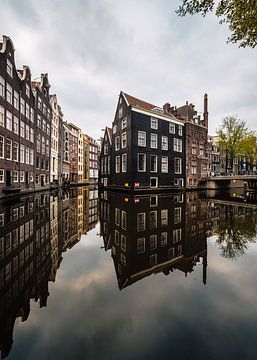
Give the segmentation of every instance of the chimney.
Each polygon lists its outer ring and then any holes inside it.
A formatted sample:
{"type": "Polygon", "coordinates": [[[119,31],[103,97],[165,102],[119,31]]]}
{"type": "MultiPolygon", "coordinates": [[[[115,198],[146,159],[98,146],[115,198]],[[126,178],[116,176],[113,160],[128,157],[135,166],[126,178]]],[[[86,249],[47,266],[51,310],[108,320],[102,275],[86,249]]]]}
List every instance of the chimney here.
{"type": "Polygon", "coordinates": [[[204,96],[204,111],[203,115],[204,121],[204,125],[208,130],[208,96],[206,93],[204,96]]]}
{"type": "Polygon", "coordinates": [[[170,104],[169,103],[165,103],[163,106],[163,108],[164,114],[168,114],[169,116],[171,109],[170,104]]]}

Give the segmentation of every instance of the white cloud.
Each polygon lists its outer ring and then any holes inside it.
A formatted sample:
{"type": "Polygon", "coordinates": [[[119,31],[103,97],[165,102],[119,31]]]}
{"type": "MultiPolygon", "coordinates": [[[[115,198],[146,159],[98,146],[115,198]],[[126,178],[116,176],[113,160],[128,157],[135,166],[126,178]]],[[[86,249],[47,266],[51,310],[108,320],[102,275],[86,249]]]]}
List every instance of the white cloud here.
{"type": "Polygon", "coordinates": [[[249,127],[256,128],[255,121],[257,113],[255,104],[257,81],[256,50],[248,49],[240,49],[235,45],[225,43],[229,33],[225,26],[220,26],[214,15],[207,16],[204,20],[201,16],[178,18],[174,12],[180,1],[129,1],[107,0],[97,2],[76,0],[72,2],[68,1],[9,1],[3,0],[1,6],[1,16],[0,33],[8,35],[12,38],[16,51],[16,62],[20,68],[24,63],[30,66],[35,78],[42,72],[48,72],[53,92],[57,94],[66,119],[75,122],[86,132],[97,138],[101,135],[100,129],[111,124],[120,90],[124,90],[147,101],[160,105],[168,101],[174,105],[180,106],[187,100],[194,103],[199,111],[203,111],[203,93],[208,92],[210,107],[210,133],[214,133],[223,116],[233,113],[246,120],[249,127]]]}

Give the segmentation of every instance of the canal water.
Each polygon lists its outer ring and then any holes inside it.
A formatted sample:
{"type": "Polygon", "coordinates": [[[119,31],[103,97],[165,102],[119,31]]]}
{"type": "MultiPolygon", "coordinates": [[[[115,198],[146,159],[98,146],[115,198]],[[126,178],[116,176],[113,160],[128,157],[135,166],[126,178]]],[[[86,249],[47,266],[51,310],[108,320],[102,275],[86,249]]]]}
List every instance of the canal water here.
{"type": "Polygon", "coordinates": [[[41,193],[0,203],[0,352],[2,358],[34,360],[71,359],[256,359],[257,303],[257,204],[252,194],[248,199],[241,193],[224,194],[208,193],[158,194],[131,196],[106,192],[98,193],[97,189],[74,188],[69,191],[50,193],[41,193]]]}

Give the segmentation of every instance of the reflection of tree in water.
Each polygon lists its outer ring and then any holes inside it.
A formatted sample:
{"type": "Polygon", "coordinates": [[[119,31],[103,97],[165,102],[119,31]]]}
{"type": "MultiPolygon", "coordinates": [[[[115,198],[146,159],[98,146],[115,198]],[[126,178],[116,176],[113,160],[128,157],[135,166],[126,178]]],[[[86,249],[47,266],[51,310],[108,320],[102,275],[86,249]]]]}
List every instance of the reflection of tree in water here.
{"type": "Polygon", "coordinates": [[[220,206],[220,221],[216,233],[218,237],[216,241],[221,251],[221,255],[226,258],[229,258],[235,260],[241,256],[243,256],[248,247],[248,243],[254,243],[256,240],[256,233],[257,211],[253,209],[248,209],[243,207],[225,206],[226,207],[220,206]]]}

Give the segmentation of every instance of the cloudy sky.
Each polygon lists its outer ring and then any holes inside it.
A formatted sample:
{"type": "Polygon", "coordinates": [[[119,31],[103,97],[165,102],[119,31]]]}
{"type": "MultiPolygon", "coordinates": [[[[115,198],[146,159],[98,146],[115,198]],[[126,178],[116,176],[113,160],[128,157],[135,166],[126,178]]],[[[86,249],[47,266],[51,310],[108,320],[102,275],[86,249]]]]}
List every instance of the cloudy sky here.
{"type": "Polygon", "coordinates": [[[29,65],[35,79],[43,72],[48,72],[52,93],[56,93],[67,121],[71,121],[80,126],[82,130],[97,138],[101,135],[101,129],[112,122],[120,90],[160,106],[168,101],[172,105],[181,106],[187,101],[194,103],[199,111],[203,111],[203,96],[206,91],[209,95],[209,106],[210,120],[209,133],[213,134],[224,116],[231,114],[237,115],[246,121],[248,126],[257,130],[256,92],[257,88],[257,50],[239,48],[234,44],[225,44],[229,33],[225,25],[219,25],[214,15],[209,15],[204,19],[200,16],[178,18],[174,11],[179,6],[180,0],[62,0],[0,0],[0,35],[8,35],[13,41],[16,51],[16,63],[19,68],[24,64],[29,65]]]}

